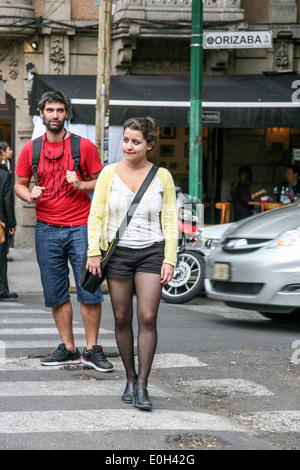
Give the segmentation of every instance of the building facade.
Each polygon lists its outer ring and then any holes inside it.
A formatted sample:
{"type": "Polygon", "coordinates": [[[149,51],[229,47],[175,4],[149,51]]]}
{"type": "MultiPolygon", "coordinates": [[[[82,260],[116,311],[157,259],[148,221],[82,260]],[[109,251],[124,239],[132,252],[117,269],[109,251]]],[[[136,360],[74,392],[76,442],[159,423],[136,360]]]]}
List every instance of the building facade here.
{"type": "MultiPolygon", "coordinates": [[[[274,185],[283,179],[285,166],[299,157],[300,137],[298,108],[284,107],[284,103],[300,100],[300,23],[300,0],[204,0],[203,32],[235,33],[248,32],[272,32],[272,47],[244,47],[208,48],[203,50],[204,102],[217,102],[214,106],[204,106],[203,135],[203,178],[205,201],[213,207],[217,200],[230,200],[230,185],[239,167],[244,164],[251,165],[254,174],[253,191],[263,186],[271,193],[274,185]],[[259,100],[255,94],[255,87],[275,89],[274,94],[264,95],[261,101],[268,100],[267,108],[250,108],[251,99],[259,100]],[[233,99],[241,103],[238,109],[232,107],[233,99]]],[[[58,87],[66,81],[66,75],[85,83],[82,77],[92,77],[94,86],[97,75],[99,0],[17,0],[13,2],[0,0],[0,79],[5,82],[6,102],[0,105],[0,139],[8,141],[14,150],[13,168],[23,145],[32,138],[34,125],[31,99],[34,85],[39,77],[50,77],[58,87]]],[[[185,100],[189,93],[191,17],[192,0],[114,0],[111,32],[111,94],[119,99],[118,89],[123,86],[125,100],[131,92],[148,102],[145,108],[130,108],[131,111],[159,112],[161,131],[155,162],[170,169],[176,182],[188,191],[188,169],[189,111],[176,102],[174,107],[164,108],[154,104],[154,95],[163,100],[170,88],[178,97],[183,89],[185,95],[177,100],[185,100]],[[157,88],[150,92],[151,84],[157,88]]],[[[32,246],[35,221],[34,207],[15,199],[18,227],[14,242],[18,246],[32,246]]],[[[88,114],[85,107],[74,109],[79,123],[81,117],[93,127],[93,104],[88,114]]],[[[115,117],[119,113],[112,111],[111,131],[121,125],[115,117]]],[[[207,216],[209,222],[218,222],[212,209],[207,216]]],[[[87,99],[96,92],[87,85],[85,90],[87,99]]],[[[76,97],[76,86],[71,92],[76,97]]]]}

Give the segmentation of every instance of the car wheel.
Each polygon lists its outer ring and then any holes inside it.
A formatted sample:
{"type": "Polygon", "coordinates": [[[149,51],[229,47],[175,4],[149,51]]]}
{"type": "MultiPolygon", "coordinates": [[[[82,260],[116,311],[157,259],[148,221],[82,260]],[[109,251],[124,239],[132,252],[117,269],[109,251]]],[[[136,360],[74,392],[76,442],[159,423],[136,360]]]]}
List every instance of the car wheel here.
{"type": "Polygon", "coordinates": [[[293,312],[289,313],[275,313],[263,312],[259,312],[260,314],[269,319],[280,322],[300,322],[300,309],[295,309],[293,312]]]}
{"type": "Polygon", "coordinates": [[[179,253],[177,257],[177,263],[172,281],[168,284],[163,286],[162,293],[162,299],[167,302],[177,304],[186,302],[190,300],[203,292],[204,288],[205,262],[203,255],[195,251],[184,251],[183,253],[179,253]]]}

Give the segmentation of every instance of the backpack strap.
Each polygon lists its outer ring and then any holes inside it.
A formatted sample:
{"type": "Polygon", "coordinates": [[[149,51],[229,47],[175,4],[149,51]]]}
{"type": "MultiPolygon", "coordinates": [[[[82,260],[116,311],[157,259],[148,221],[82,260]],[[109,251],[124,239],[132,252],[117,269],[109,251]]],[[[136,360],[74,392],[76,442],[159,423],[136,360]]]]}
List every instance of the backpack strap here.
{"type": "MultiPolygon", "coordinates": [[[[80,166],[80,145],[81,137],[75,134],[71,133],[71,149],[72,157],[74,161],[73,171],[79,170],[80,176],[84,182],[84,175],[82,170],[80,166]]],[[[38,186],[38,175],[37,171],[39,163],[40,156],[43,136],[40,136],[33,140],[33,148],[32,163],[33,171],[36,183],[38,186]]]]}
{"type": "Polygon", "coordinates": [[[43,136],[40,136],[33,140],[33,148],[32,163],[33,171],[36,183],[37,187],[38,185],[38,175],[37,171],[39,163],[40,154],[42,145],[42,140],[43,136]]]}
{"type": "Polygon", "coordinates": [[[74,161],[74,164],[73,171],[79,170],[80,175],[83,181],[84,181],[84,175],[82,170],[80,166],[80,147],[81,137],[75,134],[71,133],[71,147],[72,157],[74,161]]]}

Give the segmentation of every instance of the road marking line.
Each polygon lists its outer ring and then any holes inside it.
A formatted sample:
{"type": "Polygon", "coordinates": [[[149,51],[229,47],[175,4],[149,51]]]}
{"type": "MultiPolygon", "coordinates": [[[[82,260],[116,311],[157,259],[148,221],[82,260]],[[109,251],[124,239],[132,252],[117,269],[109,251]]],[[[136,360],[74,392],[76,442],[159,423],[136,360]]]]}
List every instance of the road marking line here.
{"type": "Polygon", "coordinates": [[[214,395],[222,396],[226,396],[233,397],[239,395],[248,395],[262,396],[273,395],[273,393],[263,386],[254,382],[237,378],[239,379],[207,379],[199,380],[181,381],[178,386],[184,388],[192,393],[201,392],[209,392],[214,395]]]}
{"type": "Polygon", "coordinates": [[[296,410],[282,410],[280,411],[262,411],[254,413],[235,416],[235,420],[243,425],[247,425],[252,428],[257,429],[263,432],[290,433],[300,433],[300,411],[296,410]]]}
{"type": "MultiPolygon", "coordinates": [[[[52,328],[36,328],[32,327],[34,328],[4,328],[0,329],[0,335],[4,336],[13,335],[18,335],[16,336],[23,335],[58,335],[58,331],[56,327],[52,328]]],[[[73,329],[73,333],[76,334],[84,334],[85,336],[85,329],[82,327],[76,328],[78,327],[74,327],[73,329]]],[[[103,334],[114,334],[113,330],[100,329],[100,335],[103,334]]]]}
{"type": "Polygon", "coordinates": [[[237,309],[231,307],[227,307],[220,303],[219,307],[215,305],[184,305],[184,308],[190,310],[194,311],[198,313],[205,313],[220,316],[225,318],[234,319],[244,319],[264,321],[270,321],[262,315],[256,311],[237,309]]]}
{"type": "Polygon", "coordinates": [[[6,313],[13,314],[19,313],[24,314],[30,314],[34,313],[41,314],[50,314],[52,319],[52,315],[51,312],[45,310],[37,309],[1,309],[0,307],[0,313],[3,314],[8,314],[6,313]]]}
{"type": "MultiPolygon", "coordinates": [[[[5,340],[6,349],[17,349],[15,350],[24,349],[37,349],[46,348],[49,353],[56,349],[60,341],[59,337],[55,340],[33,340],[27,339],[29,340],[5,340]]],[[[100,332],[99,343],[104,347],[116,347],[115,339],[101,339],[101,330],[100,332]]],[[[86,346],[86,340],[83,338],[75,338],[76,346],[81,348],[86,346]]]]}
{"type": "MultiPolygon", "coordinates": [[[[110,379],[103,379],[103,374],[100,379],[95,376],[82,375],[83,379],[71,380],[24,381],[4,382],[0,384],[0,397],[45,396],[84,396],[88,395],[93,396],[113,396],[115,395],[121,397],[125,387],[125,381],[110,379]]],[[[165,397],[169,397],[170,395],[159,388],[150,384],[148,388],[149,394],[153,396],[165,397]]]]}
{"type": "MultiPolygon", "coordinates": [[[[182,354],[165,354],[159,353],[154,357],[153,366],[152,365],[153,370],[158,369],[179,367],[203,367],[207,365],[197,360],[199,359],[182,354]]],[[[49,370],[57,370],[60,368],[64,368],[64,366],[58,366],[48,367],[40,365],[40,358],[17,357],[13,358],[7,358],[5,364],[0,366],[0,370],[49,370]]],[[[119,357],[115,357],[110,360],[113,362],[115,369],[119,369],[124,370],[122,362],[119,357]]],[[[76,365],[76,367],[80,367],[80,365],[76,365]]]]}
{"type": "MultiPolygon", "coordinates": [[[[1,308],[3,307],[25,307],[25,304],[22,304],[18,302],[6,301],[8,302],[2,301],[1,304],[1,308]]],[[[1,312],[2,310],[0,308],[0,310],[1,312]]]]}
{"type": "Polygon", "coordinates": [[[143,429],[172,430],[201,430],[246,432],[245,428],[232,422],[226,418],[209,414],[197,412],[189,412],[174,410],[157,410],[155,409],[151,412],[142,412],[132,407],[129,409],[107,409],[101,410],[97,409],[75,410],[41,411],[0,412],[0,433],[10,434],[19,433],[72,432],[104,432],[118,430],[126,431],[143,429]]]}
{"type": "Polygon", "coordinates": [[[167,353],[163,354],[156,354],[154,358],[153,364],[153,368],[174,368],[179,367],[177,368],[184,367],[204,367],[209,365],[204,363],[203,363],[198,360],[198,358],[189,356],[184,354],[170,354],[167,353]]]}
{"type": "MultiPolygon", "coordinates": [[[[5,325],[10,324],[15,325],[22,324],[49,324],[53,325],[55,324],[53,318],[42,318],[38,317],[36,318],[32,317],[20,318],[8,317],[10,318],[0,318],[0,325],[3,324],[5,325]]],[[[73,321],[73,324],[77,324],[80,322],[78,321],[73,321]]],[[[15,328],[15,332],[17,333],[17,331],[15,328]]]]}

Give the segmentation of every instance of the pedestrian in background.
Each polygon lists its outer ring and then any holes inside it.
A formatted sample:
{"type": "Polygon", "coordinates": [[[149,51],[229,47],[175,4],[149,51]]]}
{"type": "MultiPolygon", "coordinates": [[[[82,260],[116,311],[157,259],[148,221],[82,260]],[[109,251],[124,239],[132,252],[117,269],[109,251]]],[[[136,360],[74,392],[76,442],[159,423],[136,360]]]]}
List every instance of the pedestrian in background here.
{"type": "Polygon", "coordinates": [[[234,220],[237,221],[252,215],[252,208],[249,202],[261,195],[266,194],[266,190],[262,189],[256,192],[251,193],[251,187],[253,179],[252,174],[252,169],[248,166],[244,166],[239,169],[237,178],[232,185],[232,199],[234,215],[234,220]]]}
{"type": "MultiPolygon", "coordinates": [[[[2,154],[0,160],[0,162],[2,158],[2,163],[3,165],[3,162],[11,173],[11,161],[13,153],[13,151],[8,143],[4,141],[3,141],[1,142],[0,143],[0,149],[2,149],[2,154]]],[[[13,258],[9,256],[9,252],[12,236],[9,232],[8,236],[7,251],[7,261],[13,261],[13,258]]],[[[14,197],[14,194],[12,190],[12,197],[14,197]]],[[[14,206],[14,201],[13,203],[13,208],[14,206]]]]}
{"type": "Polygon", "coordinates": [[[51,308],[62,342],[54,353],[41,359],[41,363],[48,366],[62,364],[81,363],[81,355],[75,344],[72,325],[72,306],[69,293],[68,260],[72,266],[77,290],[77,299],[80,304],[85,328],[87,345],[83,353],[83,362],[102,372],[112,371],[113,366],[105,357],[102,347],[97,344],[101,315],[101,303],[104,297],[100,288],[94,295],[84,291],[79,284],[79,275],[85,247],[87,243],[87,221],[90,208],[90,198],[88,193],[93,192],[97,178],[102,168],[97,148],[90,140],[81,137],[80,148],[80,166],[84,176],[84,181],[73,167],[74,163],[72,158],[71,135],[64,127],[68,115],[70,100],[60,92],[45,92],[38,105],[46,130],[43,136],[38,169],[38,184],[31,189],[29,188],[32,172],[33,140],[26,144],[21,152],[15,169],[16,177],[15,191],[18,197],[27,202],[35,204],[37,220],[35,231],[35,249],[40,270],[46,306],[51,308]]]}
{"type": "Polygon", "coordinates": [[[7,152],[8,147],[10,148],[6,142],[0,142],[0,162],[1,160],[0,169],[0,219],[5,225],[5,242],[0,245],[0,300],[14,299],[18,297],[18,294],[9,290],[7,274],[7,257],[9,238],[11,236],[15,233],[16,225],[16,221],[14,207],[12,175],[7,165],[8,158],[11,157],[11,152],[7,152]]]}
{"type": "MultiPolygon", "coordinates": [[[[146,191],[107,265],[106,274],[115,320],[116,341],[126,372],[127,384],[121,399],[126,403],[130,403],[139,408],[149,410],[153,408],[147,391],[148,379],[157,344],[157,316],[161,295],[162,286],[171,281],[176,263],[178,227],[176,195],[172,177],[166,168],[159,168],[154,179],[146,191]],[[133,299],[134,289],[137,299],[138,336],[137,338],[138,370],[136,373],[134,356],[133,313],[133,299]]],[[[122,147],[125,160],[105,167],[101,173],[95,189],[88,224],[88,236],[89,246],[87,268],[94,274],[101,275],[101,249],[106,251],[127,212],[128,208],[152,166],[147,157],[156,144],[158,136],[158,126],[153,118],[131,118],[125,122],[122,147]]]]}

